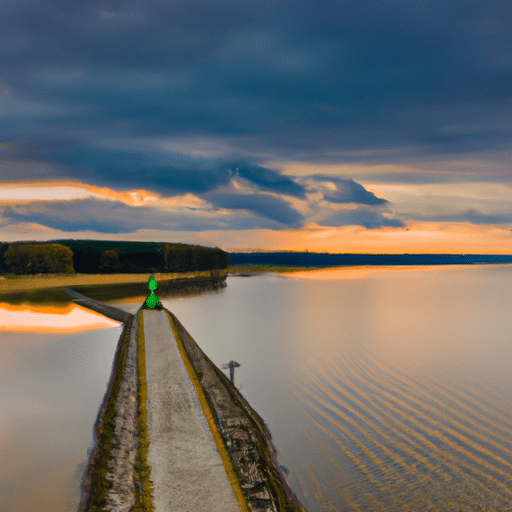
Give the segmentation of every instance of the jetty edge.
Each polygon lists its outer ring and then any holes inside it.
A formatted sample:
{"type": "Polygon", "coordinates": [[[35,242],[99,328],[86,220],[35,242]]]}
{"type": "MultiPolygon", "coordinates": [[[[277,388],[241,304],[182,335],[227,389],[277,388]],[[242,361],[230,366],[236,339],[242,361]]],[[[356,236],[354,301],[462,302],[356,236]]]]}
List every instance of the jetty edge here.
{"type": "MultiPolygon", "coordinates": [[[[131,512],[155,510],[148,451],[150,444],[147,421],[147,393],[145,348],[146,342],[139,322],[143,322],[143,307],[134,315],[86,297],[71,289],[66,289],[77,304],[124,323],[114,358],[110,379],[93,428],[93,438],[82,480],[79,512],[97,512],[111,510],[131,512]]],[[[241,510],[257,512],[306,512],[305,508],[288,485],[277,460],[277,455],[268,426],[225,375],[206,355],[174,314],[164,308],[161,313],[167,317],[187,371],[192,372],[197,397],[202,406],[221,458],[232,473],[227,475],[241,492],[238,498],[241,510]]]]}

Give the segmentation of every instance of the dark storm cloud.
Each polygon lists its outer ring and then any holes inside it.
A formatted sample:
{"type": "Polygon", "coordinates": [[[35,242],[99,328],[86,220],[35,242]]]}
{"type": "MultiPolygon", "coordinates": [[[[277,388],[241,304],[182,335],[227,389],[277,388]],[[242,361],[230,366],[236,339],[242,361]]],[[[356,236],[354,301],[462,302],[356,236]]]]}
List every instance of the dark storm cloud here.
{"type": "Polygon", "coordinates": [[[367,205],[382,205],[387,203],[386,199],[379,198],[371,192],[367,190],[360,184],[351,179],[344,179],[333,176],[314,175],[310,178],[319,183],[326,182],[335,187],[333,191],[331,187],[328,192],[324,192],[324,199],[334,203],[355,203],[367,205]]]}
{"type": "Polygon", "coordinates": [[[78,178],[84,175],[93,182],[116,189],[141,188],[159,192],[164,194],[179,191],[204,192],[228,183],[231,179],[232,173],[229,167],[199,161],[177,155],[167,154],[157,150],[152,151],[146,150],[135,151],[127,150],[116,150],[101,148],[79,147],[78,148],[64,151],[57,157],[59,162],[71,170],[73,177],[78,178]]]}
{"type": "Polygon", "coordinates": [[[299,184],[289,177],[284,176],[273,170],[259,166],[252,165],[234,165],[232,168],[237,175],[250,181],[257,185],[262,189],[272,191],[277,193],[289,195],[299,198],[305,198],[305,187],[299,184]]]}
{"type": "Polygon", "coordinates": [[[251,212],[282,224],[281,227],[301,227],[304,219],[302,215],[281,198],[264,194],[234,194],[214,192],[203,195],[207,200],[219,207],[237,210],[243,210],[251,212]]]}
{"type": "Polygon", "coordinates": [[[226,229],[274,229],[282,226],[277,222],[263,216],[253,215],[216,215],[210,214],[194,215],[193,210],[181,209],[177,211],[165,211],[156,208],[140,206],[133,207],[114,201],[91,199],[85,199],[76,201],[34,202],[20,205],[6,206],[0,209],[0,225],[31,222],[41,224],[48,227],[64,231],[74,231],[89,230],[101,233],[131,233],[139,229],[157,229],[191,231],[226,229]]]}
{"type": "Polygon", "coordinates": [[[101,233],[131,232],[136,229],[153,225],[157,228],[169,223],[168,215],[156,214],[153,209],[142,207],[134,214],[133,208],[117,202],[92,199],[74,201],[59,201],[51,203],[34,202],[17,206],[5,207],[2,212],[2,219],[8,219],[10,223],[35,222],[56,229],[67,231],[91,230],[101,233]]]}
{"type": "Polygon", "coordinates": [[[304,191],[294,182],[253,165],[265,158],[301,158],[312,161],[396,161],[403,158],[439,158],[439,154],[482,153],[497,149],[511,150],[512,4],[508,1],[451,1],[361,0],[357,2],[316,2],[300,0],[198,2],[189,0],[136,2],[5,0],[0,19],[0,140],[11,143],[22,140],[35,147],[57,141],[66,149],[43,152],[36,162],[91,183],[146,183],[145,188],[160,187],[171,190],[208,191],[228,181],[227,174],[202,157],[184,163],[174,154],[168,166],[149,158],[147,152],[127,149],[102,153],[96,148],[105,138],[199,136],[221,137],[233,144],[234,157],[247,162],[240,175],[264,189],[299,197],[304,191]]]}

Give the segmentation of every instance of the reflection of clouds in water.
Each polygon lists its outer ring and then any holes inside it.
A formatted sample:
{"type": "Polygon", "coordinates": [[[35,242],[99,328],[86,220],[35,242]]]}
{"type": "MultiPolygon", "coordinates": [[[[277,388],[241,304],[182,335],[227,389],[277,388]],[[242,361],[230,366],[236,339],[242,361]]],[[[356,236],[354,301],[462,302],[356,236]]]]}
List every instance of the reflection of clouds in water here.
{"type": "Polygon", "coordinates": [[[364,279],[370,274],[371,270],[369,267],[342,267],[344,268],[334,267],[336,268],[314,269],[287,273],[286,276],[297,279],[325,280],[342,279],[364,279]]]}
{"type": "Polygon", "coordinates": [[[121,327],[68,333],[52,332],[10,332],[6,329],[0,329],[0,415],[0,511],[18,512],[35,511],[72,512],[77,510],[80,496],[80,482],[92,436],[93,425],[106,388],[121,327]]]}
{"type": "Polygon", "coordinates": [[[105,317],[101,315],[74,304],[62,308],[54,307],[34,307],[26,305],[14,306],[7,304],[0,304],[0,328],[5,331],[27,331],[50,332],[76,332],[84,330],[102,329],[120,325],[120,323],[105,317]]]}
{"type": "Polygon", "coordinates": [[[408,266],[401,266],[397,265],[391,266],[386,266],[376,265],[374,266],[356,266],[334,267],[304,270],[286,273],[285,276],[297,279],[324,280],[361,280],[376,275],[381,275],[385,273],[395,273],[399,272],[402,274],[405,272],[433,272],[441,270],[446,270],[456,267],[455,265],[430,265],[418,266],[414,265],[408,266]]]}

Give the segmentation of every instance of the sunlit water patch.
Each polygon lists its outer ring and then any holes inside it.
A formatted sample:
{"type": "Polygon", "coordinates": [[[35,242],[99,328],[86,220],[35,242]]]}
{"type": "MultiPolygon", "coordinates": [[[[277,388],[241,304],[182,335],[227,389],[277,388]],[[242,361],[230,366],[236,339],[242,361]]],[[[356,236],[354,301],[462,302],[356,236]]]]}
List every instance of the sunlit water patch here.
{"type": "Polygon", "coordinates": [[[0,330],[14,332],[37,332],[54,333],[85,331],[119,326],[120,322],[115,321],[76,304],[70,304],[62,307],[52,306],[15,305],[0,303],[0,330]]]}

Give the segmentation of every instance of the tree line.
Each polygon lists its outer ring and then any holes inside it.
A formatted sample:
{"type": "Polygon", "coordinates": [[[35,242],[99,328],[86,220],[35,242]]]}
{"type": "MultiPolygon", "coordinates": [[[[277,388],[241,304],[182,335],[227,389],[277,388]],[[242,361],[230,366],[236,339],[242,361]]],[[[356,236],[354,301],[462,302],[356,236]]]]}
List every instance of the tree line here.
{"type": "Polygon", "coordinates": [[[163,273],[221,269],[227,268],[230,264],[229,254],[221,249],[194,245],[175,243],[131,242],[68,240],[60,240],[46,243],[32,243],[18,242],[11,244],[0,244],[0,258],[3,262],[3,271],[18,274],[54,273],[150,273],[159,272],[163,273]]]}
{"type": "Polygon", "coordinates": [[[506,254],[428,254],[358,254],[352,253],[340,254],[305,252],[280,252],[273,252],[230,253],[231,265],[251,265],[311,267],[358,266],[364,265],[381,266],[454,265],[512,263],[512,255],[506,254]]]}
{"type": "Polygon", "coordinates": [[[16,274],[60,273],[74,273],[73,262],[73,253],[69,248],[59,244],[28,244],[26,245],[11,245],[7,247],[4,256],[4,264],[7,271],[16,274]]]}

